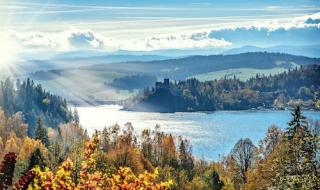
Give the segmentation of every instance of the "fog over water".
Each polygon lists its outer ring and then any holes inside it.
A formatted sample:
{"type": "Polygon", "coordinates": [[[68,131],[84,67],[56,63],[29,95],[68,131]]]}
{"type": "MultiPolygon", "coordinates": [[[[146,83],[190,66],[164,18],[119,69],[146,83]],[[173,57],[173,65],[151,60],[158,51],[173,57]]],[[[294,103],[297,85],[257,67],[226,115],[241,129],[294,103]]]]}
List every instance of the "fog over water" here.
{"type": "MultiPolygon", "coordinates": [[[[172,133],[176,136],[180,135],[187,138],[191,141],[193,152],[197,157],[212,160],[217,160],[220,156],[228,154],[236,142],[241,138],[249,138],[257,145],[260,139],[264,137],[268,127],[274,124],[283,129],[287,127],[287,123],[291,118],[290,111],[220,111],[208,113],[199,112],[191,113],[152,113],[136,112],[122,111],[121,106],[113,105],[105,105],[107,106],[87,107],[78,107],[81,125],[91,134],[95,129],[102,130],[105,126],[109,126],[118,123],[122,128],[126,122],[131,122],[138,135],[140,135],[142,130],[146,128],[153,129],[157,123],[161,126],[161,130],[167,133],[172,133]]],[[[320,112],[305,111],[302,113],[310,119],[316,120],[320,120],[320,112]]]]}

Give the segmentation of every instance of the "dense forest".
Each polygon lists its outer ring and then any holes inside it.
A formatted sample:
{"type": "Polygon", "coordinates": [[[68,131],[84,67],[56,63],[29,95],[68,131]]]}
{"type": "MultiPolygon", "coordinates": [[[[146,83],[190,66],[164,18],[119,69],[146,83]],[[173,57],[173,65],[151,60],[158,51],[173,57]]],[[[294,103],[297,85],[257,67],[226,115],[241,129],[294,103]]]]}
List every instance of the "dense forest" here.
{"type": "Polygon", "coordinates": [[[4,156],[0,168],[0,189],[33,190],[53,189],[58,190],[92,190],[96,189],[117,190],[125,189],[130,190],[142,189],[165,190],[251,190],[266,189],[317,190],[320,186],[320,167],[319,157],[320,123],[306,120],[299,105],[292,113],[292,118],[288,123],[288,128],[282,131],[277,126],[270,126],[265,136],[260,142],[258,146],[254,145],[250,139],[245,138],[238,141],[228,155],[217,161],[210,162],[194,157],[192,153],[192,146],[188,140],[161,132],[160,127],[156,126],[154,130],[146,129],[139,136],[135,133],[132,124],[128,123],[124,126],[114,125],[106,128],[102,131],[96,131],[90,139],[86,132],[79,126],[79,120],[74,120],[67,124],[60,124],[59,129],[45,128],[42,123],[38,121],[34,139],[27,136],[27,126],[21,119],[18,113],[9,117],[0,110],[0,156],[4,156]]]}
{"type": "Polygon", "coordinates": [[[28,135],[33,136],[36,124],[38,119],[40,119],[48,126],[53,128],[57,128],[60,123],[66,123],[72,120],[72,114],[68,108],[66,100],[58,96],[50,94],[51,93],[45,91],[40,85],[36,85],[32,80],[28,79],[24,81],[18,80],[15,82],[8,78],[4,81],[1,81],[0,92],[0,105],[7,116],[11,116],[12,114],[20,112],[24,122],[25,122],[29,125],[28,130],[28,135]]]}
{"type": "Polygon", "coordinates": [[[176,112],[193,111],[235,110],[260,109],[276,108],[277,109],[284,109],[288,107],[294,107],[297,103],[301,103],[303,108],[314,109],[320,109],[320,65],[308,65],[293,69],[283,73],[272,76],[257,75],[247,81],[243,82],[236,78],[224,78],[217,80],[203,82],[193,79],[171,83],[166,86],[164,85],[146,89],[134,98],[125,103],[126,109],[140,111],[176,112]]]}

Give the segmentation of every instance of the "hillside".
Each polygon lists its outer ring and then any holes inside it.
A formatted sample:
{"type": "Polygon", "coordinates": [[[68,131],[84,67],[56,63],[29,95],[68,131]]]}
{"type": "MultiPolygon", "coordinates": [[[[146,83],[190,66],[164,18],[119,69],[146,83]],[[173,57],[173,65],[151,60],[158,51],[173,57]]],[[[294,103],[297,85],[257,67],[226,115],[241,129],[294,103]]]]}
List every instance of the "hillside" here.
{"type": "Polygon", "coordinates": [[[320,45],[316,45],[299,46],[281,45],[277,46],[265,47],[250,46],[246,45],[248,46],[243,46],[239,48],[232,48],[222,53],[225,54],[236,54],[250,52],[277,52],[290,54],[295,55],[305,56],[310,57],[314,57],[319,58],[320,45]]]}
{"type": "Polygon", "coordinates": [[[161,78],[170,78],[176,80],[183,80],[190,76],[216,71],[235,68],[269,69],[277,67],[290,68],[297,65],[318,64],[320,63],[320,59],[286,54],[261,52],[252,52],[248,53],[244,53],[231,55],[221,55],[199,56],[192,56],[184,58],[145,62],[132,62],[103,65],[95,65],[84,68],[91,70],[110,70],[118,72],[127,73],[135,72],[140,73],[146,73],[155,75],[161,78]]]}
{"type": "Polygon", "coordinates": [[[16,80],[18,81],[14,81],[7,79],[1,82],[0,91],[0,112],[3,110],[6,115],[9,116],[16,114],[17,118],[21,114],[21,116],[28,125],[28,135],[33,136],[35,131],[36,126],[39,119],[47,126],[53,128],[58,128],[59,123],[66,123],[72,120],[72,114],[67,105],[66,100],[56,95],[50,93],[43,89],[41,85],[35,84],[33,80],[28,79],[24,81],[16,80]],[[19,113],[18,115],[15,113],[19,113]]]}
{"type": "MultiPolygon", "coordinates": [[[[172,80],[184,80],[188,78],[193,77],[203,80],[212,80],[218,78],[215,76],[223,77],[236,75],[237,78],[246,79],[254,76],[258,73],[262,73],[266,75],[279,73],[285,71],[298,65],[320,64],[320,58],[311,58],[286,54],[259,52],[254,53],[246,53],[231,55],[192,56],[183,58],[175,59],[142,62],[135,61],[118,63],[98,64],[76,68],[62,69],[46,71],[39,71],[31,74],[30,77],[40,83],[46,88],[53,92],[58,94],[78,104],[109,101],[117,101],[126,99],[136,94],[137,90],[140,90],[148,86],[127,87],[129,85],[116,85],[112,83],[120,80],[124,77],[139,75],[147,75],[158,79],[169,78],[172,80]],[[67,91],[60,89],[68,89],[67,91]]],[[[149,84],[143,76],[139,84],[149,84]]]]}
{"type": "Polygon", "coordinates": [[[305,108],[314,109],[319,109],[320,99],[320,65],[311,65],[309,66],[304,66],[299,69],[295,69],[277,75],[271,76],[258,75],[244,82],[235,78],[231,79],[223,78],[218,80],[202,82],[195,79],[190,79],[176,83],[169,83],[167,79],[162,83],[157,82],[155,88],[147,89],[141,94],[131,101],[127,103],[126,108],[130,110],[139,111],[174,112],[199,111],[230,110],[264,109],[269,108],[283,109],[294,106],[296,102],[301,102],[305,108]]]}

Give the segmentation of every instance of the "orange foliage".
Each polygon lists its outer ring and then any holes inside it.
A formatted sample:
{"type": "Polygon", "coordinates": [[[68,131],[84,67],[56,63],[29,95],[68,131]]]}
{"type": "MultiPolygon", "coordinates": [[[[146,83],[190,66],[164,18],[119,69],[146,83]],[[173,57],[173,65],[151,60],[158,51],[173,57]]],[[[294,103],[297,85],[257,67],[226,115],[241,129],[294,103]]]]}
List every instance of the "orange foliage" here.
{"type": "Polygon", "coordinates": [[[118,170],[117,174],[113,174],[109,176],[97,170],[96,165],[96,161],[94,158],[99,141],[98,135],[97,131],[93,136],[92,140],[85,142],[85,155],[86,159],[81,163],[80,177],[79,181],[75,184],[71,177],[72,173],[73,163],[70,159],[64,161],[55,173],[51,172],[47,167],[45,171],[41,171],[38,167],[33,170],[36,175],[34,182],[29,186],[28,190],[38,190],[42,189],[49,190],[69,190],[73,189],[78,190],[118,190],[122,189],[131,190],[143,190],[147,189],[152,190],[165,190],[169,189],[173,185],[172,181],[162,182],[157,182],[158,170],[156,169],[151,173],[146,171],[140,175],[136,176],[130,168],[126,167],[122,167],[118,170]]]}

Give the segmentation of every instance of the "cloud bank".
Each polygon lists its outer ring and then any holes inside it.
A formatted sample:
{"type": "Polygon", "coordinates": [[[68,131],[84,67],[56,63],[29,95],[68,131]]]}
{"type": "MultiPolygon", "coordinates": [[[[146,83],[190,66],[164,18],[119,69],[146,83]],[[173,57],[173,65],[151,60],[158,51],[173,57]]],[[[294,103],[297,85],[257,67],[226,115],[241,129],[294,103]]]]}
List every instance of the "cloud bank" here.
{"type": "Polygon", "coordinates": [[[59,32],[19,32],[11,30],[6,33],[15,43],[20,45],[23,49],[30,50],[70,51],[79,50],[99,50],[112,52],[117,50],[138,51],[171,50],[169,49],[198,49],[225,48],[239,45],[262,45],[260,46],[287,44],[297,45],[320,44],[320,39],[318,35],[320,32],[320,13],[298,17],[294,17],[290,19],[272,19],[263,21],[240,22],[208,29],[204,31],[194,31],[178,34],[156,35],[151,34],[143,38],[122,38],[110,36],[92,30],[75,29],[59,32]]]}
{"type": "Polygon", "coordinates": [[[119,50],[138,51],[146,51],[166,49],[182,49],[205,48],[211,48],[226,47],[232,45],[231,43],[223,39],[219,39],[211,38],[207,35],[201,34],[202,35],[191,34],[171,35],[158,37],[123,39],[108,37],[102,35],[91,30],[78,30],[75,29],[58,33],[51,33],[33,32],[21,33],[14,31],[9,31],[9,34],[12,39],[25,48],[31,49],[46,50],[68,51],[79,50],[96,50],[115,51],[119,50]]]}

